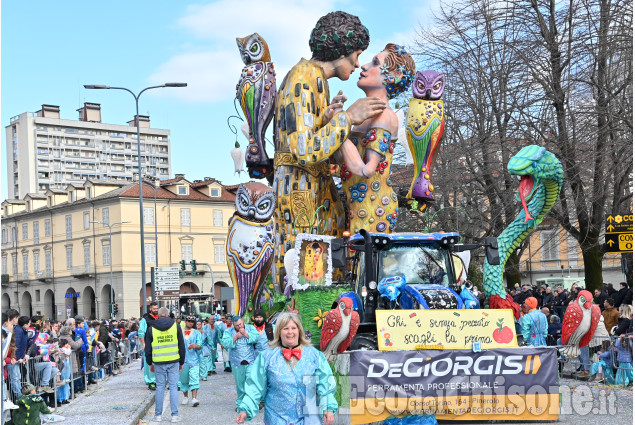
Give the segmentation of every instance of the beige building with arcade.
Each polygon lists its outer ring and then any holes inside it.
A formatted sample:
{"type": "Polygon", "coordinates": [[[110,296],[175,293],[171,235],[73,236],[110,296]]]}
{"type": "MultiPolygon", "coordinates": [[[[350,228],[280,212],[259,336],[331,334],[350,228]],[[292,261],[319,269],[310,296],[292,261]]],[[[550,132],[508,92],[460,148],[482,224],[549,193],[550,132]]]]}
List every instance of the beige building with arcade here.
{"type": "MultiPolygon", "coordinates": [[[[59,320],[78,314],[98,318],[109,318],[109,305],[111,301],[111,264],[112,268],[112,285],[119,318],[139,317],[142,300],[138,183],[98,180],[86,180],[82,185],[69,184],[63,189],[49,189],[43,194],[28,194],[21,199],[9,199],[2,202],[2,308],[16,308],[24,315],[42,314],[59,320]]],[[[188,271],[181,275],[181,293],[211,291],[213,279],[217,300],[222,287],[232,286],[225,259],[225,245],[229,219],[234,212],[235,186],[228,187],[211,178],[190,183],[182,174],[173,179],[143,183],[144,206],[146,281],[147,298],[150,294],[150,266],[178,266],[182,259],[188,264],[188,271]],[[198,275],[193,277],[189,271],[190,260],[196,260],[198,275]],[[211,271],[201,263],[209,263],[211,271]]],[[[231,301],[223,304],[232,309],[231,301]]]]}

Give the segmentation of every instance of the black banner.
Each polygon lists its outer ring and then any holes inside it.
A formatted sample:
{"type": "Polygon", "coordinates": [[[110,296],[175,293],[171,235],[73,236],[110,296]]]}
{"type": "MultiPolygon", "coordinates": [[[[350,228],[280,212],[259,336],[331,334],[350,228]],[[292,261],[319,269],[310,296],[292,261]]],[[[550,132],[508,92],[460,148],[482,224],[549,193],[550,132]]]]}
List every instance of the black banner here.
{"type": "Polygon", "coordinates": [[[556,349],[546,347],[494,349],[476,353],[469,350],[437,351],[398,351],[394,352],[352,351],[350,360],[351,400],[351,415],[353,424],[363,424],[367,418],[380,416],[384,417],[412,414],[433,414],[442,419],[484,420],[489,415],[501,420],[518,418],[552,420],[558,418],[558,374],[556,349]]]}

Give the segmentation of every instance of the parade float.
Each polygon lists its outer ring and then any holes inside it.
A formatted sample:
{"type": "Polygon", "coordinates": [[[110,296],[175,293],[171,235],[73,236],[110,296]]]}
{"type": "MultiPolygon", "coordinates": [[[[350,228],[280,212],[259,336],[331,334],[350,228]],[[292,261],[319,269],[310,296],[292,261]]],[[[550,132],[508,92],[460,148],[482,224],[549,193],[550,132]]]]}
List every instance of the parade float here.
{"type": "MultiPolygon", "coordinates": [[[[497,238],[489,237],[480,244],[461,244],[458,232],[392,233],[399,215],[390,190],[390,159],[394,146],[390,133],[370,130],[365,139],[355,140],[354,132],[349,136],[363,157],[362,147],[377,140],[384,156],[373,175],[345,184],[352,176],[344,163],[340,168],[343,196],[337,193],[329,171],[329,151],[343,146],[345,132],[351,130],[345,114],[338,113],[323,122],[321,116],[331,100],[322,72],[303,59],[289,74],[276,94],[275,72],[267,44],[259,34],[236,39],[244,62],[236,96],[246,118],[248,144],[245,158],[250,177],[265,178],[274,184],[270,193],[249,194],[246,188],[239,189],[227,243],[227,258],[237,301],[236,314],[249,318],[254,308],[262,308],[272,322],[279,311],[298,311],[308,338],[324,352],[338,381],[339,423],[421,424],[443,420],[558,420],[559,409],[557,351],[550,347],[518,347],[515,325],[521,310],[506,293],[503,278],[504,263],[525,238],[540,224],[557,199],[563,184],[563,169],[557,158],[542,146],[525,146],[508,162],[508,172],[519,177],[518,199],[522,207],[515,221],[497,238]],[[462,252],[485,246],[484,282],[489,308],[483,308],[466,285],[462,252]],[[274,161],[267,156],[264,133],[269,122],[275,122],[274,161]],[[344,212],[336,201],[346,197],[344,212]],[[365,223],[362,229],[350,223],[365,223]]],[[[441,98],[446,75],[432,71],[416,72],[402,65],[391,67],[387,59],[381,68],[387,92],[414,84],[405,128],[416,170],[408,193],[415,207],[432,199],[435,188],[430,178],[445,126],[445,108],[441,98]]],[[[327,42],[351,36],[322,33],[317,26],[311,34],[311,49],[328,49],[327,42]]],[[[404,47],[389,44],[386,51],[400,57],[406,54],[404,47]]],[[[587,335],[571,337],[573,346],[585,341],[587,335]]]]}

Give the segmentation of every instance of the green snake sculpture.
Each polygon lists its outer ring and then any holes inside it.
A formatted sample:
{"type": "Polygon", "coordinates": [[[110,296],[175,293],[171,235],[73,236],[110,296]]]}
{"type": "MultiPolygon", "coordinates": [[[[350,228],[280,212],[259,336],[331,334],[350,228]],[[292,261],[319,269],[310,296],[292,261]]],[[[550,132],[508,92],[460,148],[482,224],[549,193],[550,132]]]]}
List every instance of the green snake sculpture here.
{"type": "Polygon", "coordinates": [[[564,179],[564,173],[560,161],[550,152],[543,147],[532,145],[523,148],[509,160],[508,169],[510,174],[520,176],[520,184],[517,196],[523,207],[515,220],[497,237],[500,257],[500,265],[490,265],[486,260],[484,266],[484,291],[489,300],[490,308],[512,308],[517,319],[520,315],[520,309],[518,305],[506,291],[503,279],[503,273],[506,261],[523,240],[541,223],[545,216],[555,203],[560,193],[564,179]]]}

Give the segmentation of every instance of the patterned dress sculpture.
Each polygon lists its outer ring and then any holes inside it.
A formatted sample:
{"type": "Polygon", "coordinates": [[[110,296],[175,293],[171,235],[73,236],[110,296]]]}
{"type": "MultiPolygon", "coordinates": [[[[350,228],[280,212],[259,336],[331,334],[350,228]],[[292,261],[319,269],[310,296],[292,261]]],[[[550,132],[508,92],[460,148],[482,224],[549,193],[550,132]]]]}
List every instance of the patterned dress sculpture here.
{"type": "MultiPolygon", "coordinates": [[[[349,228],[352,234],[364,229],[373,232],[390,233],[396,225],[398,214],[397,194],[392,190],[390,178],[392,159],[398,132],[398,119],[396,113],[390,108],[386,108],[381,114],[362,123],[352,129],[349,139],[342,148],[344,159],[340,172],[342,187],[347,196],[349,208],[349,228]],[[350,146],[351,141],[355,148],[350,146]]],[[[415,69],[415,62],[402,46],[390,43],[385,46],[383,51],[376,55],[371,63],[363,65],[358,85],[366,93],[367,97],[376,97],[388,104],[390,100],[410,87],[415,69]]]]}
{"type": "Polygon", "coordinates": [[[410,99],[408,113],[406,120],[406,134],[413,159],[415,171],[412,183],[407,197],[424,202],[433,199],[434,186],[431,182],[431,173],[443,133],[445,122],[444,102],[440,99],[443,93],[445,84],[445,74],[429,70],[416,73],[413,89],[413,98],[410,99]]]}
{"type": "Polygon", "coordinates": [[[500,265],[491,265],[485,260],[483,284],[485,293],[489,300],[490,308],[512,308],[517,319],[520,315],[520,308],[506,292],[503,280],[503,273],[505,264],[509,257],[520,244],[542,221],[547,213],[554,205],[559,195],[563,184],[564,174],[560,161],[550,152],[543,147],[532,145],[523,148],[511,158],[508,164],[508,170],[510,174],[520,176],[521,179],[518,196],[523,208],[515,219],[497,238],[500,256],[500,265]]]}
{"type": "Polygon", "coordinates": [[[272,179],[273,165],[267,154],[265,147],[265,132],[274,115],[274,104],[276,92],[276,81],[274,67],[270,55],[267,43],[257,32],[249,36],[236,39],[241,56],[245,66],[242,71],[240,79],[236,87],[236,97],[239,101],[249,126],[249,141],[246,152],[246,161],[250,178],[267,178],[271,184],[272,179]]]}
{"type": "Polygon", "coordinates": [[[241,316],[245,313],[250,298],[258,300],[264,283],[273,263],[274,243],[273,222],[272,218],[276,202],[274,193],[270,191],[262,192],[251,192],[244,185],[240,185],[237,191],[236,200],[236,211],[230,220],[226,246],[228,267],[235,289],[235,296],[237,300],[235,314],[241,316]]]}

